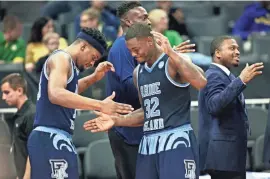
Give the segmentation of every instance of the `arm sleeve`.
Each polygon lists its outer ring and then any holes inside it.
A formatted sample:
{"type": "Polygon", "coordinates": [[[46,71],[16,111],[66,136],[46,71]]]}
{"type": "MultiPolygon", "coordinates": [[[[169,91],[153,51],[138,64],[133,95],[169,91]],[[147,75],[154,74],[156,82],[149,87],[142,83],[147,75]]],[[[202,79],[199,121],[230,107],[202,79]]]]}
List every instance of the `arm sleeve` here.
{"type": "MultiPolygon", "coordinates": [[[[125,90],[129,94],[137,94],[137,90],[133,82],[133,71],[137,65],[134,59],[131,55],[127,48],[126,48],[125,44],[122,44],[123,47],[119,48],[116,50],[112,50],[109,55],[109,58],[112,63],[113,63],[116,70],[116,72],[115,72],[119,78],[121,83],[124,84],[125,90]]],[[[131,95],[130,98],[138,98],[137,95],[131,95]]]]}
{"type": "Polygon", "coordinates": [[[28,138],[33,129],[34,120],[35,116],[35,114],[28,114],[30,115],[26,115],[25,118],[25,131],[27,138],[28,138]]]}
{"type": "Polygon", "coordinates": [[[239,77],[234,80],[228,85],[225,84],[224,79],[218,75],[213,73],[207,77],[207,81],[208,81],[206,88],[206,94],[205,92],[206,98],[206,103],[209,113],[214,115],[218,115],[225,108],[234,100],[236,99],[245,88],[246,87],[239,77]]]}
{"type": "Polygon", "coordinates": [[[26,52],[26,63],[34,63],[33,59],[33,55],[32,50],[33,46],[31,43],[27,45],[26,52]]]}

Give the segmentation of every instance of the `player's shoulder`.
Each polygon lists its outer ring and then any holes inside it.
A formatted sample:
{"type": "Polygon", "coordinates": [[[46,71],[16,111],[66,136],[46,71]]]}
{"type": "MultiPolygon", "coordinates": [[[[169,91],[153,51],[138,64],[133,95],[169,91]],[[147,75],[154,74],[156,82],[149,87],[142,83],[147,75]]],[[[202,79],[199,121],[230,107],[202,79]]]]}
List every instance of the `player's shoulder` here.
{"type": "Polygon", "coordinates": [[[68,65],[68,67],[71,63],[71,59],[72,60],[69,54],[67,53],[62,50],[58,50],[54,52],[48,57],[47,62],[48,64],[52,63],[56,63],[54,64],[58,63],[64,65],[62,66],[68,65]]]}
{"type": "Polygon", "coordinates": [[[126,46],[125,40],[125,36],[121,36],[117,38],[114,42],[111,48],[112,49],[116,49],[122,46],[126,46]]]}

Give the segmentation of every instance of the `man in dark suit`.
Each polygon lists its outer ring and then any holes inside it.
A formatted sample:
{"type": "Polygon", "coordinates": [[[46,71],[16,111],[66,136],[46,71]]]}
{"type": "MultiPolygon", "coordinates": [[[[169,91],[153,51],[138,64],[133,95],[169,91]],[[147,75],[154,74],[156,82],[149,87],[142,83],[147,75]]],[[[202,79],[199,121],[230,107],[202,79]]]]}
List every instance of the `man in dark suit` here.
{"type": "Polygon", "coordinates": [[[200,158],[200,169],[210,175],[212,179],[244,179],[246,174],[245,169],[247,145],[247,138],[249,127],[245,105],[244,97],[242,93],[248,83],[256,76],[262,73],[263,63],[256,63],[250,66],[247,64],[241,73],[239,77],[235,77],[230,71],[230,68],[238,66],[240,56],[239,47],[236,41],[231,36],[221,36],[214,39],[211,44],[211,54],[214,61],[206,72],[207,83],[206,87],[201,90],[199,96],[199,136],[200,158]]]}

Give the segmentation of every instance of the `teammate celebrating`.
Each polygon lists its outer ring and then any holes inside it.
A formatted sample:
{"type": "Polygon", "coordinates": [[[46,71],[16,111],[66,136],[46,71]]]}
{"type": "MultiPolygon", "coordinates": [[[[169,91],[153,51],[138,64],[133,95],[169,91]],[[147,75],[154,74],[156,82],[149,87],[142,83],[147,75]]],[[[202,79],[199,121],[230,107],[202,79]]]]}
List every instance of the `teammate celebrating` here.
{"type": "MultiPolygon", "coordinates": [[[[206,84],[206,80],[201,69],[192,63],[190,59],[186,58],[183,54],[179,54],[173,50],[168,41],[168,39],[161,34],[156,32],[151,32],[151,28],[145,24],[137,23],[129,28],[125,37],[127,46],[131,53],[140,64],[134,71],[133,78],[139,92],[142,108],[123,116],[107,115],[101,112],[97,112],[98,117],[85,123],[84,128],[93,132],[98,132],[107,130],[113,126],[127,126],[131,127],[136,126],[143,125],[144,135],[139,147],[136,170],[136,179],[182,179],[186,178],[193,179],[199,178],[198,155],[197,146],[194,133],[190,123],[190,101],[189,84],[198,89],[203,88],[206,84]]],[[[180,45],[177,49],[182,49],[180,45]]]]}
{"type": "Polygon", "coordinates": [[[42,73],[40,78],[39,89],[37,100],[36,115],[34,123],[35,128],[30,135],[28,142],[28,148],[31,167],[31,178],[37,178],[41,179],[54,178],[58,179],[69,178],[75,179],[79,178],[76,153],[75,148],[72,142],[71,138],[74,128],[74,120],[76,116],[76,109],[95,110],[108,114],[113,115],[117,113],[128,113],[132,111],[132,106],[114,102],[113,99],[115,95],[114,93],[103,101],[96,100],[80,96],[76,93],[81,93],[91,85],[102,78],[108,70],[114,71],[114,67],[108,62],[101,63],[92,75],[78,80],[78,76],[79,72],[92,66],[102,56],[106,49],[106,43],[105,38],[101,32],[95,29],[91,29],[85,28],[78,34],[77,38],[70,46],[63,50],[59,50],[52,53],[48,58],[44,65],[42,73]]]}

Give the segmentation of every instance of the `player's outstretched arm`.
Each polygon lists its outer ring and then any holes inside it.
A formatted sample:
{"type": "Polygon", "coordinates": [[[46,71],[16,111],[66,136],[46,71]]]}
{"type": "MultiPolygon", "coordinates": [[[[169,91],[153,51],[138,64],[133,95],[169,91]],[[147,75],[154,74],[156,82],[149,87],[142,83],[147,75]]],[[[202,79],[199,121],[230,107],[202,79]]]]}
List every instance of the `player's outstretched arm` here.
{"type": "MultiPolygon", "coordinates": [[[[114,126],[118,126],[133,127],[142,126],[144,122],[144,112],[142,108],[137,109],[139,110],[134,111],[131,113],[126,115],[122,115],[112,116],[104,114],[99,112],[95,112],[95,113],[97,116],[97,118],[90,120],[84,123],[84,129],[93,132],[101,132],[106,131],[110,129],[114,126]]],[[[136,67],[133,73],[133,80],[136,87],[138,88],[137,83],[137,73],[138,67],[136,67]]],[[[140,93],[137,95],[139,95],[140,103],[142,104],[140,93]]]]}
{"type": "Polygon", "coordinates": [[[114,72],[116,70],[110,62],[103,62],[99,64],[95,70],[95,72],[94,73],[79,80],[78,85],[78,92],[79,94],[83,92],[93,84],[100,80],[105,76],[106,72],[110,71],[114,72]]]}
{"type": "Polygon", "coordinates": [[[107,114],[128,113],[134,109],[129,105],[114,102],[113,99],[115,95],[114,93],[103,101],[96,100],[89,98],[84,97],[66,90],[67,81],[71,73],[70,68],[71,63],[69,58],[70,57],[63,53],[59,53],[52,56],[49,60],[47,64],[47,73],[49,77],[48,82],[48,94],[50,102],[64,107],[76,109],[91,110],[95,110],[103,112],[107,114]]]}
{"type": "Polygon", "coordinates": [[[136,127],[141,126],[143,125],[144,117],[144,113],[142,109],[142,108],[139,109],[127,115],[124,115],[112,116],[99,112],[95,112],[95,113],[97,116],[97,118],[90,120],[84,123],[84,129],[93,132],[103,132],[107,131],[113,127],[113,126],[132,127],[136,127]]]}
{"type": "Polygon", "coordinates": [[[30,179],[31,177],[31,167],[29,159],[29,155],[27,158],[25,172],[23,178],[24,179],[30,179]]]}
{"type": "Polygon", "coordinates": [[[166,54],[170,57],[169,64],[169,68],[176,71],[181,77],[184,81],[189,83],[196,88],[199,89],[203,88],[206,85],[207,81],[203,74],[202,73],[197,66],[193,64],[191,60],[185,56],[174,51],[170,45],[170,44],[167,38],[161,34],[153,31],[152,34],[153,34],[155,39],[160,46],[166,54]]]}

